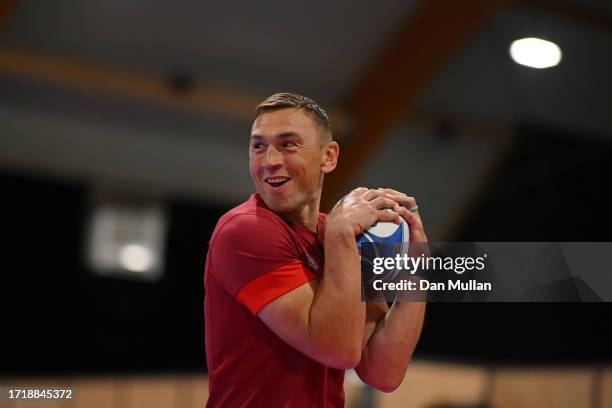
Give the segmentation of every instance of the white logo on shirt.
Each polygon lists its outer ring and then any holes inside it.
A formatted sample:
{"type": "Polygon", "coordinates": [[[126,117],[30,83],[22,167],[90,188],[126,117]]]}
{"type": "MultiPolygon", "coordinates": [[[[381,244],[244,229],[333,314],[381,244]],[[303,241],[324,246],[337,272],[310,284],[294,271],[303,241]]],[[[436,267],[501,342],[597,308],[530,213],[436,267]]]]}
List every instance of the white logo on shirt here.
{"type": "Polygon", "coordinates": [[[311,255],[307,254],[306,254],[308,261],[308,266],[312,269],[316,271],[319,267],[315,260],[311,255]]]}

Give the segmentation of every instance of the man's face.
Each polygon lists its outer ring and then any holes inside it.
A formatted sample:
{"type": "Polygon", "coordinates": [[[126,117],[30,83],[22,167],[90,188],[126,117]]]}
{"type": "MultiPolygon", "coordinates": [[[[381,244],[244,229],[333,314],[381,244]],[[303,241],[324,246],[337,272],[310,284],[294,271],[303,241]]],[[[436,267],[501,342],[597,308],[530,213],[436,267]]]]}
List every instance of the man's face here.
{"type": "Polygon", "coordinates": [[[249,154],[250,173],[257,191],[271,210],[280,213],[289,213],[298,212],[317,198],[317,193],[322,184],[324,153],[319,135],[320,129],[312,118],[302,110],[293,108],[285,108],[264,113],[257,118],[252,127],[249,154]]]}

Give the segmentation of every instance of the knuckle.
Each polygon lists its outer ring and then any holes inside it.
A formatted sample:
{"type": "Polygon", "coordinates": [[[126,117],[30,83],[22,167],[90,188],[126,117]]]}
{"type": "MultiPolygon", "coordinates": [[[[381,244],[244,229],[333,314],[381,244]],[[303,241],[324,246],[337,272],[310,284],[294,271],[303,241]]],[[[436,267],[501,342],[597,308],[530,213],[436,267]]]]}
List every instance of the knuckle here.
{"type": "Polygon", "coordinates": [[[407,221],[411,223],[411,224],[415,222],[416,218],[415,218],[414,214],[409,211],[405,209],[404,209],[403,213],[404,219],[405,217],[407,221]]]}

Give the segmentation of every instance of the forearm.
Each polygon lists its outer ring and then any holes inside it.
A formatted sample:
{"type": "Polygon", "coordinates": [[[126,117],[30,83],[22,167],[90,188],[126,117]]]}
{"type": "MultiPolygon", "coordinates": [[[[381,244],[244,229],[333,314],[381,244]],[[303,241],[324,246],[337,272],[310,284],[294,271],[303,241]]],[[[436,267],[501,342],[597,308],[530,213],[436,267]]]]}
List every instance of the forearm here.
{"type": "Polygon", "coordinates": [[[361,301],[360,263],[354,236],[351,232],[339,231],[326,234],[325,241],[325,271],[315,293],[310,313],[309,325],[311,336],[315,338],[320,347],[341,360],[346,360],[346,366],[355,365],[359,361],[365,322],[365,303],[361,301]]]}
{"type": "Polygon", "coordinates": [[[367,383],[377,388],[389,392],[398,387],[404,376],[419,338],[423,323],[425,310],[425,302],[395,302],[384,317],[380,319],[362,353],[361,360],[356,370],[360,377],[367,383]]]}

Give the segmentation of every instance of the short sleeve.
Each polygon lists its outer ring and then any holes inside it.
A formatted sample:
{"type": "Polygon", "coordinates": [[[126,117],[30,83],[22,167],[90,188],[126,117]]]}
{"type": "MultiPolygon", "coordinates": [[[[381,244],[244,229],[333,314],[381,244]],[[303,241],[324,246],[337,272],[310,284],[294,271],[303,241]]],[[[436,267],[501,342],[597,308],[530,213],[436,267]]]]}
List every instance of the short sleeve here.
{"type": "Polygon", "coordinates": [[[261,308],[273,300],[315,278],[314,274],[304,267],[300,259],[287,226],[279,219],[277,220],[270,216],[255,214],[239,214],[227,221],[212,239],[209,254],[212,274],[233,297],[248,308],[253,314],[257,314],[261,308]]]}

